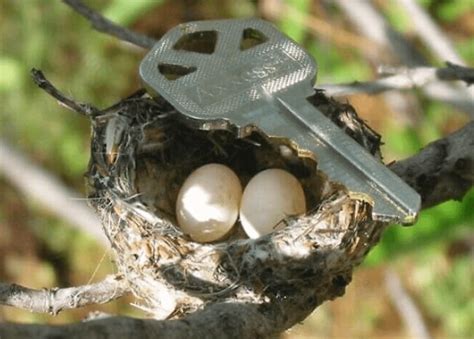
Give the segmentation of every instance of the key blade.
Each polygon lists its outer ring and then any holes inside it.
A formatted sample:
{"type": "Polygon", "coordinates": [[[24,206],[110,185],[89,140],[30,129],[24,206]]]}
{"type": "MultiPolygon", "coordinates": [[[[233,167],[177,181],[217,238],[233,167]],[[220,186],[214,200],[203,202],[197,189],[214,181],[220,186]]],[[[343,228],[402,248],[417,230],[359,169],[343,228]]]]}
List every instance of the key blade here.
{"type": "MultiPolygon", "coordinates": [[[[299,147],[315,154],[320,169],[333,181],[342,183],[354,196],[359,195],[372,203],[373,207],[372,214],[374,220],[407,224],[414,223],[421,205],[421,199],[418,193],[409,186],[388,168],[378,161],[318,110],[304,99],[297,99],[298,96],[285,95],[285,99],[275,98],[278,104],[292,120],[300,123],[300,128],[296,129],[294,135],[289,135],[291,123],[282,127],[282,132],[297,143],[299,147]],[[306,129],[312,136],[301,135],[302,128],[306,129]]],[[[276,126],[272,126],[270,130],[276,131],[276,126]]]]}

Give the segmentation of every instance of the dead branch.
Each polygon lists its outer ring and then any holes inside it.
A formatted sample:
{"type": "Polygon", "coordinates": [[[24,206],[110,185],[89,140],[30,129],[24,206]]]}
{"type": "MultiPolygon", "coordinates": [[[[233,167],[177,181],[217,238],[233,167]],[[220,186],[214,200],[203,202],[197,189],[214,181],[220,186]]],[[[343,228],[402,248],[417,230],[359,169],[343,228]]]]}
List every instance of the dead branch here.
{"type": "Polygon", "coordinates": [[[87,19],[91,23],[93,28],[100,32],[116,37],[120,40],[129,42],[137,46],[147,49],[151,48],[157,41],[145,35],[140,34],[127,29],[112,22],[87,6],[80,0],[63,0],[63,2],[69,6],[75,11],[87,19]]]}
{"type": "Polygon", "coordinates": [[[86,116],[92,116],[96,114],[99,110],[93,106],[89,104],[79,102],[70,98],[65,95],[54,86],[45,77],[42,71],[33,68],[31,71],[31,75],[34,82],[42,89],[54,98],[63,106],[73,111],[86,116]]]}
{"type": "MultiPolygon", "coordinates": [[[[412,20],[409,22],[413,25],[418,36],[439,60],[458,64],[466,67],[466,63],[455,49],[449,38],[445,35],[434,21],[430,17],[426,12],[416,1],[406,0],[398,0],[402,8],[412,20]]],[[[469,88],[465,90],[470,95],[471,99],[474,98],[474,88],[469,88]]]]}
{"type": "Polygon", "coordinates": [[[66,288],[32,289],[14,284],[0,283],[0,305],[10,306],[27,310],[32,312],[49,313],[56,316],[60,311],[67,309],[73,309],[89,305],[107,303],[122,296],[128,292],[128,287],[126,281],[119,276],[113,275],[109,275],[103,281],[88,285],[66,288]]]}
{"type": "Polygon", "coordinates": [[[388,167],[392,170],[417,191],[421,195],[423,208],[427,208],[449,200],[461,200],[464,195],[473,187],[474,181],[474,121],[470,121],[466,126],[445,138],[432,142],[417,154],[404,160],[396,162],[388,167]]]}
{"type": "MultiPolygon", "coordinates": [[[[355,27],[359,31],[364,35],[369,38],[384,46],[400,59],[403,64],[412,67],[417,67],[427,65],[427,61],[404,39],[402,35],[395,31],[369,0],[356,0],[352,1],[336,0],[337,4],[355,27]]],[[[427,97],[432,99],[445,102],[474,117],[472,94],[472,89],[465,88],[440,82],[432,82],[420,88],[427,97]]]]}
{"type": "Polygon", "coordinates": [[[0,174],[6,177],[11,184],[12,184],[26,196],[34,200],[58,217],[60,219],[92,236],[101,244],[108,247],[109,244],[103,233],[101,223],[93,211],[77,193],[65,187],[59,180],[43,169],[34,164],[5,141],[0,139],[0,174]]]}
{"type": "MultiPolygon", "coordinates": [[[[469,85],[474,84],[474,68],[466,67],[448,63],[445,67],[440,68],[430,67],[415,67],[411,68],[405,67],[390,67],[384,66],[379,69],[379,73],[386,75],[391,75],[373,81],[361,82],[356,82],[345,84],[324,84],[316,86],[319,89],[324,90],[327,95],[334,96],[348,96],[356,94],[378,94],[386,91],[395,90],[408,90],[416,88],[422,88],[427,85],[437,81],[462,81],[469,85]]],[[[450,89],[448,93],[444,92],[440,92],[431,98],[443,101],[447,101],[468,107],[474,110],[474,100],[465,96],[454,89],[450,89]]]]}
{"type": "Polygon", "coordinates": [[[421,86],[429,82],[438,80],[443,81],[462,81],[469,86],[474,84],[474,68],[455,64],[450,62],[446,62],[446,66],[438,68],[428,67],[415,67],[417,68],[400,67],[382,66],[378,68],[378,73],[382,75],[397,75],[401,74],[413,79],[413,83],[419,86],[421,86]]]}

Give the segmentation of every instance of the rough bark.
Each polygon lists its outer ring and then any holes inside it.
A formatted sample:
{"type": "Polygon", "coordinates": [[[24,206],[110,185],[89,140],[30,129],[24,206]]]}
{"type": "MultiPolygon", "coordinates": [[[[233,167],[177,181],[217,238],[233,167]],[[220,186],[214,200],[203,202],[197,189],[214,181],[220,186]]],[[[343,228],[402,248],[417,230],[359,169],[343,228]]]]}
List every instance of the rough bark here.
{"type": "Polygon", "coordinates": [[[389,166],[395,173],[401,177],[421,195],[423,208],[427,208],[452,199],[457,200],[461,200],[468,190],[472,188],[474,181],[474,121],[471,121],[460,130],[444,138],[429,144],[417,154],[407,159],[395,163],[389,166]]]}
{"type": "Polygon", "coordinates": [[[60,311],[67,309],[72,309],[92,304],[102,304],[118,298],[128,292],[127,285],[123,278],[116,276],[109,276],[101,282],[82,286],[66,288],[53,288],[40,290],[27,288],[19,285],[13,284],[0,283],[0,305],[5,305],[28,310],[32,312],[49,313],[56,316],[60,311]]]}

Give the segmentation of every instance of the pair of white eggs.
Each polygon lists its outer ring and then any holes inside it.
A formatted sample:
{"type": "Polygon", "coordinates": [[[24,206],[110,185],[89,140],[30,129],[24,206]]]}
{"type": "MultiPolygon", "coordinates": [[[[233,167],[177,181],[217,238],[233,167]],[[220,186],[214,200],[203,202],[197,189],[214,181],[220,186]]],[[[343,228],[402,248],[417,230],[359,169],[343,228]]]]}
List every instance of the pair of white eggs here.
{"type": "Polygon", "coordinates": [[[306,213],[306,203],[303,188],[297,179],[289,173],[280,169],[270,169],[260,172],[251,179],[243,191],[239,178],[229,167],[219,164],[207,164],[195,170],[185,181],[179,192],[176,205],[176,214],[178,223],[182,230],[194,240],[200,242],[210,242],[220,239],[231,230],[239,216],[244,230],[250,238],[256,238],[269,233],[282,226],[282,220],[288,216],[306,213]]]}

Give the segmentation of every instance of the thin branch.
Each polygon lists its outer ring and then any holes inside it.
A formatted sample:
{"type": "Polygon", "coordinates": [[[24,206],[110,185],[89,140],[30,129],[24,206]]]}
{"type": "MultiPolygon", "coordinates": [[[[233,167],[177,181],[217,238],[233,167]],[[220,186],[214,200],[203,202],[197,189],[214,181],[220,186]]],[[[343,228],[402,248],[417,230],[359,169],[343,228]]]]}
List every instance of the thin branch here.
{"type": "Polygon", "coordinates": [[[119,276],[109,275],[103,281],[88,285],[66,288],[55,288],[36,290],[13,284],[0,283],[0,305],[10,306],[27,310],[32,312],[49,313],[56,316],[60,311],[67,309],[73,309],[94,304],[103,304],[109,302],[122,296],[128,292],[128,288],[127,281],[119,276]]]}
{"type": "MultiPolygon", "coordinates": [[[[403,64],[412,67],[427,65],[427,61],[405,40],[401,34],[392,29],[387,21],[369,0],[355,0],[351,1],[335,0],[338,5],[358,31],[382,45],[394,55],[398,57],[403,64]]],[[[436,100],[441,100],[474,117],[473,90],[459,86],[447,84],[440,82],[431,82],[422,87],[421,90],[427,97],[436,100]]]]}
{"type": "Polygon", "coordinates": [[[42,71],[35,69],[31,69],[31,75],[33,80],[38,86],[49,94],[53,97],[58,100],[61,105],[73,111],[89,117],[93,116],[97,114],[99,110],[93,106],[89,104],[83,103],[78,102],[70,98],[65,95],[60,91],[48,80],[47,80],[42,71]]]}
{"type": "Polygon", "coordinates": [[[86,5],[80,0],[63,0],[63,2],[69,6],[75,11],[87,19],[91,23],[93,28],[100,32],[113,36],[121,40],[126,41],[143,48],[148,49],[152,48],[155,44],[156,40],[145,35],[131,31],[110,21],[86,5]]]}
{"type": "Polygon", "coordinates": [[[385,276],[385,281],[388,294],[393,304],[397,310],[405,326],[412,338],[427,339],[431,338],[428,330],[420,311],[411,297],[404,287],[400,278],[396,272],[392,270],[387,270],[385,276]]]}
{"type": "MultiPolygon", "coordinates": [[[[474,68],[465,67],[448,63],[446,67],[439,68],[429,67],[417,67],[413,68],[403,67],[382,67],[379,72],[385,74],[393,74],[393,75],[372,81],[343,84],[328,84],[318,85],[317,88],[325,91],[327,95],[334,96],[347,96],[357,94],[376,94],[391,90],[407,90],[415,88],[422,88],[427,85],[437,81],[462,81],[469,85],[474,84],[474,68]]],[[[474,99],[466,97],[453,88],[448,91],[441,91],[432,99],[455,102],[460,105],[468,107],[474,111],[474,99]]]]}
{"type": "MultiPolygon", "coordinates": [[[[433,53],[436,57],[442,61],[446,61],[464,66],[466,66],[466,63],[463,59],[457,52],[448,38],[420,5],[416,1],[410,0],[398,0],[401,8],[406,11],[407,15],[411,18],[410,22],[414,27],[420,39],[433,53]]],[[[474,88],[469,88],[465,91],[474,99],[474,88]]]]}
{"type": "Polygon", "coordinates": [[[43,169],[34,164],[28,159],[5,141],[0,138],[0,175],[2,175],[26,196],[30,198],[54,214],[61,219],[94,237],[98,241],[105,246],[110,246],[103,232],[101,223],[93,211],[80,197],[77,193],[67,188],[57,179],[43,169]]]}
{"type": "Polygon", "coordinates": [[[422,196],[422,208],[427,208],[449,200],[461,200],[466,193],[474,186],[474,121],[472,121],[461,129],[446,137],[429,144],[417,154],[409,158],[393,163],[388,167],[392,170],[417,191],[422,196]]]}
{"type": "Polygon", "coordinates": [[[438,80],[445,81],[457,81],[457,80],[465,82],[468,86],[474,84],[474,68],[459,65],[447,62],[445,67],[436,68],[430,67],[419,67],[415,68],[383,66],[379,67],[378,73],[384,75],[404,75],[413,81],[417,86],[421,86],[429,82],[438,80]]]}

